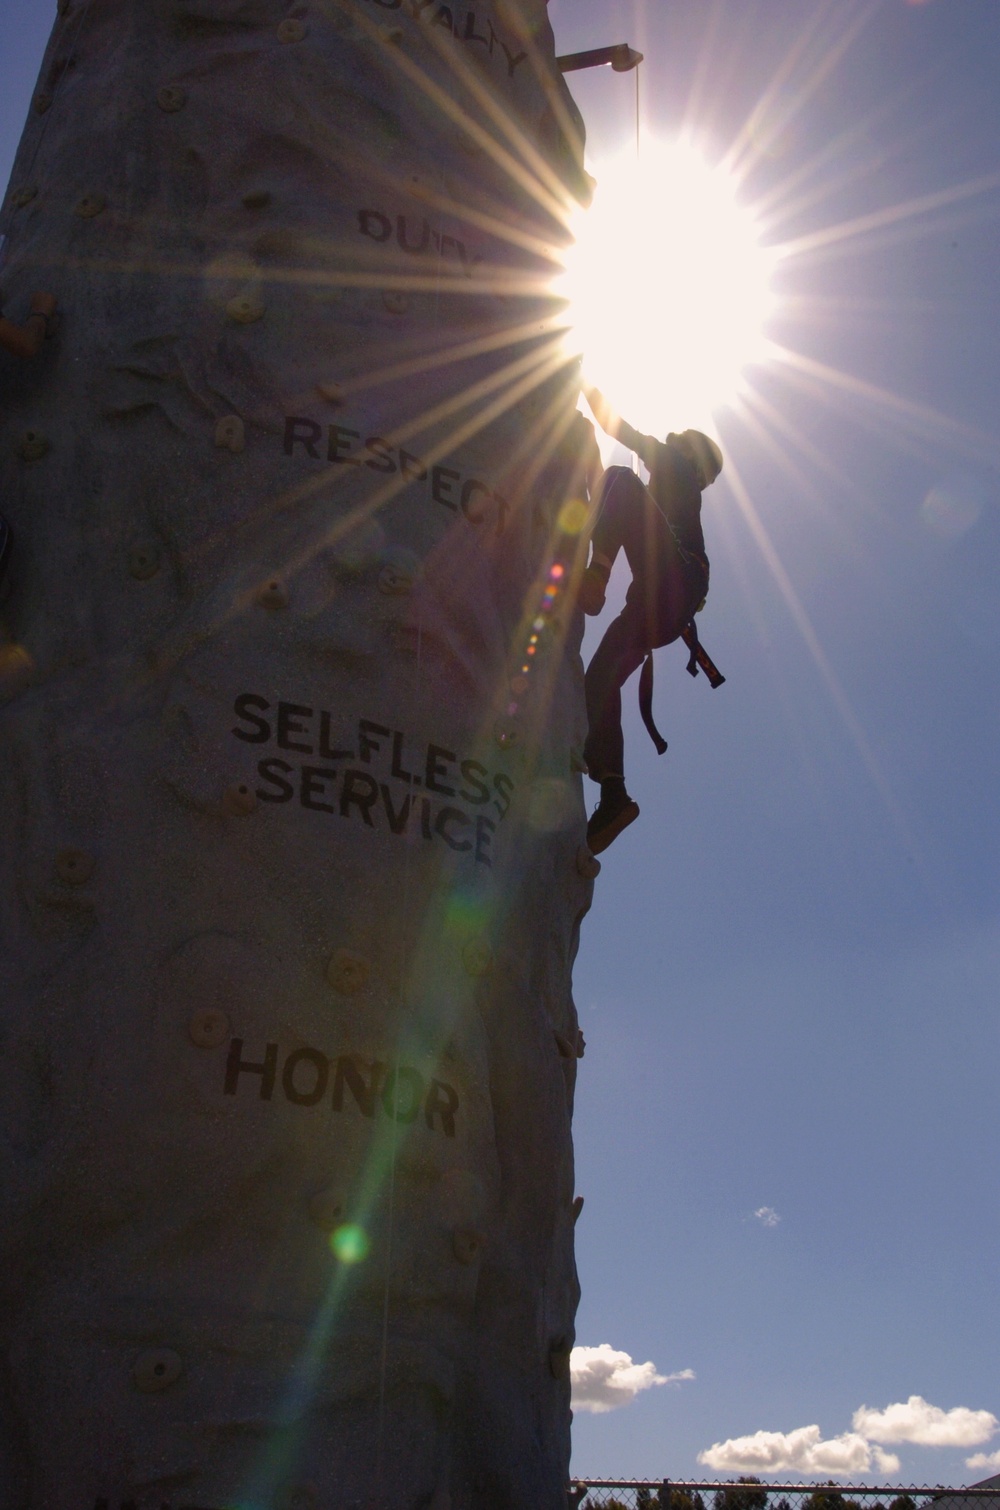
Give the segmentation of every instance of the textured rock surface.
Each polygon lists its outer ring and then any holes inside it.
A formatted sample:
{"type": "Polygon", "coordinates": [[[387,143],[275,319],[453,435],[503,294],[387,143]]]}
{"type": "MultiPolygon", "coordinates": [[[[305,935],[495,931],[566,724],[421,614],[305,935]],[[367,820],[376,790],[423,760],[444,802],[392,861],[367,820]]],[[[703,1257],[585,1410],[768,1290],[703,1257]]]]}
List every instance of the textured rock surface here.
{"type": "Polygon", "coordinates": [[[36,285],[60,296],[62,328],[34,364],[0,366],[0,505],[16,535],[0,662],[0,1053],[0,1331],[0,1504],[12,1510],[107,1506],[561,1506],[568,1463],[569,1361],[576,1297],[570,1116],[578,1037],[569,975],[590,890],[581,789],[570,753],[583,734],[578,621],[562,607],[576,540],[557,525],[572,493],[572,376],[545,357],[546,303],[511,279],[543,271],[573,163],[564,133],[573,122],[541,0],[440,6],[417,0],[291,5],[278,0],[73,0],[59,15],[3,211],[10,244],[2,295],[13,317],[36,285]],[[484,351],[431,361],[484,335],[484,351]]]}

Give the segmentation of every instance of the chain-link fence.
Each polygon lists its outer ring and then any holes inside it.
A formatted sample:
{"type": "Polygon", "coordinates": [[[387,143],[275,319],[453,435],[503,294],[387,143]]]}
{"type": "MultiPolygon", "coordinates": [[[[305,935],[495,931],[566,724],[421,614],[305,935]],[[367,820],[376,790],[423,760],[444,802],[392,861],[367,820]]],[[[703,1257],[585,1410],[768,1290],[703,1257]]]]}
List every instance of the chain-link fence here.
{"type": "Polygon", "coordinates": [[[1000,1481],[995,1487],[953,1488],[941,1486],[863,1486],[835,1484],[764,1483],[752,1477],[732,1482],[707,1481],[573,1480],[568,1497],[569,1510],[1000,1510],[1000,1481]]]}

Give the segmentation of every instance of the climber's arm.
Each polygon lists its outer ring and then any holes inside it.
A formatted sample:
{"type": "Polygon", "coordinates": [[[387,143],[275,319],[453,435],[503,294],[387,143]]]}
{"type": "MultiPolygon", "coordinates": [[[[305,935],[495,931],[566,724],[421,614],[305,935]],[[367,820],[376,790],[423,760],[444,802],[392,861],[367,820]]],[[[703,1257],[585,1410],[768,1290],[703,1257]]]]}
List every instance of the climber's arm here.
{"type": "Polygon", "coordinates": [[[653,438],[638,431],[613,409],[601,391],[594,387],[583,385],[583,391],[597,420],[606,433],[634,452],[650,468],[656,447],[660,444],[653,438]]]}

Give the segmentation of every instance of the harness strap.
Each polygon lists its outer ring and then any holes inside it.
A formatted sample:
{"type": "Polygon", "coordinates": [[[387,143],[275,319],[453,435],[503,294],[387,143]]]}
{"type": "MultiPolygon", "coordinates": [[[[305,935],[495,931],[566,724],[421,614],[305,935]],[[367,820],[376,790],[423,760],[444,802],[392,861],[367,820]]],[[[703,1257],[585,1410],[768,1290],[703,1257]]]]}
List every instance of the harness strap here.
{"type": "Polygon", "coordinates": [[[700,668],[706,676],[713,690],[723,685],[726,679],[719,671],[700,642],[696,625],[693,618],[681,632],[681,636],[690,653],[686,669],[692,677],[696,677],[700,668]]]}
{"type": "Polygon", "coordinates": [[[654,665],[653,654],[651,650],[644,660],[640,674],[638,697],[640,713],[644,724],[659,754],[663,754],[668,748],[667,743],[657,729],[653,716],[652,704],[654,681],[654,665]]]}

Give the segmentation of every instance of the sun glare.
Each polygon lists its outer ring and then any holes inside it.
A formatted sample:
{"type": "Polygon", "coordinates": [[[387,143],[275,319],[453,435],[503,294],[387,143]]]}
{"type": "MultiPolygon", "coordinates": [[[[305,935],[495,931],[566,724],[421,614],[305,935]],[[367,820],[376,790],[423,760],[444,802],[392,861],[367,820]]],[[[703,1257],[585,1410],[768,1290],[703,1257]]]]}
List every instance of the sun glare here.
{"type": "Polygon", "coordinates": [[[658,434],[691,426],[710,428],[713,415],[737,398],[743,372],[766,356],[765,325],[775,303],[770,282],[777,254],[761,245],[753,215],[738,201],[736,181],[723,169],[709,165],[692,146],[652,142],[596,166],[597,186],[591,208],[580,212],[557,292],[569,301],[567,342],[575,354],[582,354],[584,373],[633,424],[658,434]]]}

